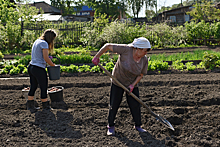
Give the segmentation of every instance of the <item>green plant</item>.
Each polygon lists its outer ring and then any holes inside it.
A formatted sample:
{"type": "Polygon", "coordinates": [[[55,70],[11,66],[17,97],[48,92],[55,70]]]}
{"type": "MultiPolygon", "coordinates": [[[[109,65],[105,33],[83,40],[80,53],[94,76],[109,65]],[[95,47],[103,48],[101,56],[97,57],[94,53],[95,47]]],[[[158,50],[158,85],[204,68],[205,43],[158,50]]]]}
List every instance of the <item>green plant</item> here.
{"type": "Polygon", "coordinates": [[[194,63],[192,62],[188,62],[184,65],[186,66],[186,70],[190,71],[194,71],[196,68],[196,66],[192,64],[194,63]]]}
{"type": "Polygon", "coordinates": [[[167,70],[169,67],[168,62],[164,62],[160,60],[156,60],[155,63],[157,71],[158,70],[167,70]]]}
{"type": "Polygon", "coordinates": [[[15,75],[20,73],[20,69],[17,67],[15,67],[9,71],[10,76],[11,75],[15,75]]]}
{"type": "Polygon", "coordinates": [[[67,66],[62,66],[61,64],[60,69],[61,74],[63,72],[67,72],[67,66]]]}
{"type": "Polygon", "coordinates": [[[22,72],[24,74],[28,74],[28,71],[26,67],[25,67],[22,72]]]}
{"type": "Polygon", "coordinates": [[[182,62],[182,60],[177,60],[173,62],[172,65],[173,69],[181,70],[185,69],[185,66],[182,62]]]}
{"type": "Polygon", "coordinates": [[[108,64],[107,62],[105,66],[104,66],[106,69],[107,70],[110,72],[112,72],[114,67],[114,63],[112,62],[108,62],[108,64]]]}
{"type": "Polygon", "coordinates": [[[148,65],[148,69],[149,71],[160,70],[167,70],[169,67],[168,62],[164,62],[160,60],[155,60],[157,61],[149,61],[148,65]]]}
{"type": "Polygon", "coordinates": [[[91,72],[100,72],[101,71],[99,66],[94,66],[91,68],[91,72]]]}
{"type": "Polygon", "coordinates": [[[0,60],[4,58],[4,56],[2,52],[0,50],[0,60]]]}
{"type": "Polygon", "coordinates": [[[216,65],[215,64],[217,60],[218,62],[219,58],[216,54],[212,53],[204,52],[203,60],[202,60],[204,63],[205,68],[208,69],[214,69],[216,65]]]}
{"type": "Polygon", "coordinates": [[[85,64],[81,66],[80,65],[78,71],[81,72],[90,72],[90,66],[89,65],[85,65],[85,64]]]}
{"type": "Polygon", "coordinates": [[[4,67],[2,70],[1,68],[0,74],[8,74],[8,69],[7,71],[4,67]]]}
{"type": "Polygon", "coordinates": [[[68,67],[66,67],[66,72],[70,73],[74,73],[78,72],[79,67],[75,65],[72,64],[68,67]]]}
{"type": "Polygon", "coordinates": [[[20,73],[22,73],[25,68],[25,66],[21,64],[19,64],[16,66],[20,69],[20,73]]]}
{"type": "Polygon", "coordinates": [[[219,68],[220,66],[220,60],[217,60],[215,63],[216,67],[219,68]]]}
{"type": "Polygon", "coordinates": [[[31,55],[27,55],[23,57],[18,56],[14,58],[19,59],[18,62],[19,64],[23,64],[23,65],[27,66],[31,60],[31,55]]]}
{"type": "Polygon", "coordinates": [[[205,69],[205,67],[204,62],[200,62],[197,66],[198,69],[205,69]]]}
{"type": "Polygon", "coordinates": [[[111,60],[110,55],[109,53],[105,53],[101,55],[100,58],[100,63],[111,62],[112,58],[111,60]]]}

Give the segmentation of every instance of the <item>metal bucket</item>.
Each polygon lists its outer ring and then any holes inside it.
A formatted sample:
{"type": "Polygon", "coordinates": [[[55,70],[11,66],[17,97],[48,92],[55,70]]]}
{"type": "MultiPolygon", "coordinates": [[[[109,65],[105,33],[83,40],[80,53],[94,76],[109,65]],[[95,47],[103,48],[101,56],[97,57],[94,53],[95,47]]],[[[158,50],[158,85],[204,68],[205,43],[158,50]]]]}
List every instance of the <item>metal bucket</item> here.
{"type": "Polygon", "coordinates": [[[63,91],[64,87],[60,86],[56,86],[48,89],[48,93],[50,97],[51,102],[58,102],[63,101],[63,91]],[[52,88],[56,88],[59,90],[57,91],[52,91],[51,92],[52,88]]]}

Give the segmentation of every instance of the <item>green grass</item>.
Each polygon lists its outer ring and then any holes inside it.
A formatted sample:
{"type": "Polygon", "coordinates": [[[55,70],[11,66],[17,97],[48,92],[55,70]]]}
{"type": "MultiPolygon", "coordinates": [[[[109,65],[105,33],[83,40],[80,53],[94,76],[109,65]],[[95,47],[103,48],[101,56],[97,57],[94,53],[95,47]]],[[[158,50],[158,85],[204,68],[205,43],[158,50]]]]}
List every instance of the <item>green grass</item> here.
{"type": "Polygon", "coordinates": [[[209,50],[199,50],[199,49],[192,52],[190,52],[182,53],[184,52],[172,54],[170,55],[166,55],[165,53],[161,54],[157,54],[147,55],[150,57],[151,61],[157,60],[168,61],[184,60],[202,60],[204,55],[204,53],[205,51],[209,53],[213,53],[217,55],[219,58],[220,56],[220,52],[217,52],[209,50]]]}

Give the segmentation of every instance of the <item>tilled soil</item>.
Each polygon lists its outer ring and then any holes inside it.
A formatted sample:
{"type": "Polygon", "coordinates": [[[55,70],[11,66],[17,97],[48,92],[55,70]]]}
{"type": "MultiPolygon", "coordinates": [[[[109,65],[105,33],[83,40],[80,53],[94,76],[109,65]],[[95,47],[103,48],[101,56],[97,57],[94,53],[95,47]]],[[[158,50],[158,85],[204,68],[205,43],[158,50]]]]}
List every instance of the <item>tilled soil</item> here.
{"type": "Polygon", "coordinates": [[[58,146],[117,146],[142,147],[140,146],[155,147],[171,146],[180,147],[215,147],[220,146],[220,84],[220,73],[209,72],[209,73],[192,74],[188,73],[176,74],[153,74],[147,75],[141,80],[139,88],[141,100],[149,106],[155,113],[160,115],[171,123],[175,129],[175,132],[160,123],[148,112],[146,108],[141,107],[143,128],[147,130],[147,133],[138,133],[133,127],[134,123],[127,104],[125,96],[122,102],[116,117],[116,136],[106,136],[107,119],[110,89],[110,78],[104,74],[88,74],[74,75],[67,77],[62,76],[60,80],[54,81],[49,81],[49,87],[56,86],[63,86],[63,101],[59,102],[50,102],[55,109],[50,112],[42,111],[42,106],[40,100],[40,92],[39,87],[36,92],[36,103],[40,108],[38,112],[31,114],[26,108],[26,101],[22,94],[22,88],[29,86],[29,79],[25,77],[6,79],[1,78],[0,83],[0,146],[17,146],[21,147],[30,146],[47,146],[51,147],[58,146]]]}

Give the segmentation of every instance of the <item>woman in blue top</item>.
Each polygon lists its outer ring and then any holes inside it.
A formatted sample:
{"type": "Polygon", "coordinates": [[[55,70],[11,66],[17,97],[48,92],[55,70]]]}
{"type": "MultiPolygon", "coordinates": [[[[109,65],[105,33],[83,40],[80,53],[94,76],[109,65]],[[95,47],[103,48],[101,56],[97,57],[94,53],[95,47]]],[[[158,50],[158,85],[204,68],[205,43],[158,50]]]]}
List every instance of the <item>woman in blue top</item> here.
{"type": "Polygon", "coordinates": [[[57,34],[54,30],[48,29],[41,35],[41,37],[35,41],[32,47],[31,58],[31,59],[30,63],[28,67],[28,71],[30,78],[30,89],[28,94],[27,109],[31,111],[31,113],[33,113],[37,111],[37,110],[34,105],[34,94],[38,86],[38,84],[41,90],[41,97],[42,105],[44,110],[51,110],[47,96],[48,81],[47,74],[45,69],[46,67],[46,63],[47,63],[51,66],[55,66],[55,65],[51,60],[49,57],[49,53],[51,53],[53,52],[54,44],[54,39],[56,38],[57,34]]]}

